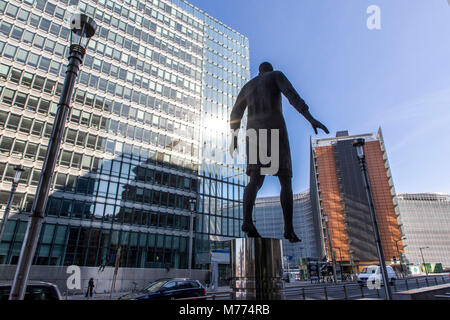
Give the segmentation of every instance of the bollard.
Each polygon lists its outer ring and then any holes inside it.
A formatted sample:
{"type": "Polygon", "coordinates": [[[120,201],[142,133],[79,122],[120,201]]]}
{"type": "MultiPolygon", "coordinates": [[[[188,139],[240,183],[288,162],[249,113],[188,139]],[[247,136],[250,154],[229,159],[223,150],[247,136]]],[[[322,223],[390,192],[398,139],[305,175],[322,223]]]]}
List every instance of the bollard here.
{"type": "Polygon", "coordinates": [[[427,286],[429,286],[428,277],[426,277],[426,282],[427,286]]]}
{"type": "Polygon", "coordinates": [[[327,291],[325,286],[324,288],[325,300],[328,300],[328,296],[327,291]]]}
{"type": "Polygon", "coordinates": [[[363,286],[360,286],[361,293],[361,297],[364,298],[365,297],[364,294],[363,286]]]}
{"type": "Polygon", "coordinates": [[[346,287],[347,286],[343,285],[344,295],[344,299],[347,300],[348,300],[347,292],[346,287]]]}
{"type": "Polygon", "coordinates": [[[405,282],[406,288],[406,290],[409,290],[408,284],[408,280],[407,278],[405,282]]]}
{"type": "Polygon", "coordinates": [[[305,288],[302,288],[302,292],[303,300],[306,300],[305,292],[305,288]]]}
{"type": "Polygon", "coordinates": [[[438,285],[437,277],[434,278],[435,282],[435,285],[438,285]]]}
{"type": "Polygon", "coordinates": [[[376,289],[378,298],[379,296],[380,298],[380,291],[377,287],[376,289]]]}
{"type": "Polygon", "coordinates": [[[441,276],[442,282],[445,283],[445,280],[443,276],[441,276]]]}

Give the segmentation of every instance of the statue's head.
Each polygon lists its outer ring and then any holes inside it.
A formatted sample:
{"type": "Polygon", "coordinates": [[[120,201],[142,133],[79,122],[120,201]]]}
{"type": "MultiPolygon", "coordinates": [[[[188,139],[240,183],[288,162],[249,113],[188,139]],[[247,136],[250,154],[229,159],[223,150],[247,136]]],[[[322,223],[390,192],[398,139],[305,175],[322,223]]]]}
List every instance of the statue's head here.
{"type": "Polygon", "coordinates": [[[274,71],[273,66],[268,62],[263,62],[259,67],[259,73],[262,74],[267,73],[265,72],[270,72],[274,71]]]}

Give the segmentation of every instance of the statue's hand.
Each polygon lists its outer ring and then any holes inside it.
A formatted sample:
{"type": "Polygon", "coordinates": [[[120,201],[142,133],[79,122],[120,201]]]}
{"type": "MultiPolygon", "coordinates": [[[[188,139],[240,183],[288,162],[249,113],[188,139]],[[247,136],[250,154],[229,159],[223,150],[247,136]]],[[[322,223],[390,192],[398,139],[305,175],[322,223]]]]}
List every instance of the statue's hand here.
{"type": "Polygon", "coordinates": [[[323,131],[327,134],[329,134],[329,131],[326,126],[322,124],[322,123],[315,119],[312,119],[310,122],[314,130],[316,135],[318,134],[318,129],[324,130],[323,131]]]}

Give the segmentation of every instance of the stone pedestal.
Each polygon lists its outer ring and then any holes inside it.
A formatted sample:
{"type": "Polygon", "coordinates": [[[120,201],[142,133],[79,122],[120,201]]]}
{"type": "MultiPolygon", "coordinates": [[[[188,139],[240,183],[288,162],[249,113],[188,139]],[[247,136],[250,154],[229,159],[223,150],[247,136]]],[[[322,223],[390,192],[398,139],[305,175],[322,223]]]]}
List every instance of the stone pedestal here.
{"type": "Polygon", "coordinates": [[[233,293],[233,299],[238,300],[284,300],[283,290],[284,286],[282,279],[283,273],[283,258],[282,241],[278,239],[258,238],[243,238],[232,240],[231,247],[232,285],[233,293]]]}

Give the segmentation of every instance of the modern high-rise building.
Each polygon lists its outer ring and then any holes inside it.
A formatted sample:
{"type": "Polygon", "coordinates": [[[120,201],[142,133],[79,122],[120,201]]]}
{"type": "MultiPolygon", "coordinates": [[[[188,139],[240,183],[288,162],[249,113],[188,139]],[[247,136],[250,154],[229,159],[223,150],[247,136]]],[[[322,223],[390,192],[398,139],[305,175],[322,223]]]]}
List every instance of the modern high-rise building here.
{"type": "Polygon", "coordinates": [[[405,249],[406,262],[414,265],[423,264],[423,260],[428,264],[432,264],[441,263],[443,267],[450,267],[450,195],[446,194],[423,193],[421,194],[398,194],[397,199],[399,211],[399,220],[402,226],[402,231],[405,237],[404,241],[405,249]]]}
{"type": "Polygon", "coordinates": [[[308,258],[317,259],[317,244],[314,235],[315,233],[313,219],[313,213],[311,205],[310,196],[308,191],[294,195],[294,207],[293,222],[294,230],[302,241],[294,244],[284,239],[284,220],[279,197],[264,197],[256,199],[253,219],[256,227],[262,237],[278,239],[283,239],[283,253],[286,258],[290,268],[297,268],[299,263],[299,258],[308,258]]]}
{"type": "Polygon", "coordinates": [[[242,236],[242,195],[246,180],[243,161],[228,164],[225,158],[229,136],[229,115],[240,88],[250,79],[248,39],[202,11],[182,0],[130,0],[118,1],[104,0],[86,1],[0,0],[0,205],[2,214],[11,186],[14,165],[21,164],[25,168],[13,204],[13,209],[0,246],[0,264],[16,264],[44,158],[66,70],[70,30],[67,22],[71,4],[94,19],[98,25],[96,34],[90,41],[76,86],[50,193],[45,220],[33,264],[48,266],[94,266],[114,264],[116,253],[121,247],[121,266],[131,268],[159,268],[186,269],[188,265],[190,214],[189,199],[197,200],[194,231],[194,267],[208,269],[207,265],[196,263],[196,254],[222,247],[224,240],[242,236]]]}
{"type": "Polygon", "coordinates": [[[328,235],[324,214],[328,215],[328,228],[336,261],[343,261],[343,266],[348,268],[360,265],[378,264],[378,257],[372,223],[359,162],[355,148],[352,144],[355,139],[364,138],[366,143],[364,148],[365,152],[368,172],[385,259],[389,262],[394,256],[398,257],[397,247],[403,252],[400,227],[397,219],[398,213],[395,203],[395,192],[381,129],[376,133],[349,136],[348,131],[338,132],[336,138],[320,139],[311,141],[311,180],[310,193],[315,219],[317,241],[320,245],[321,256],[331,260],[331,256],[328,235]]]}

